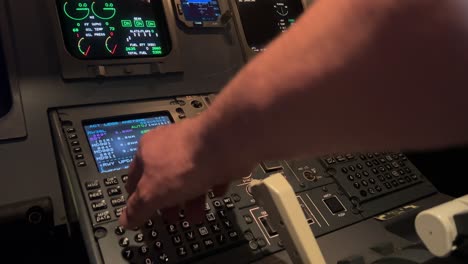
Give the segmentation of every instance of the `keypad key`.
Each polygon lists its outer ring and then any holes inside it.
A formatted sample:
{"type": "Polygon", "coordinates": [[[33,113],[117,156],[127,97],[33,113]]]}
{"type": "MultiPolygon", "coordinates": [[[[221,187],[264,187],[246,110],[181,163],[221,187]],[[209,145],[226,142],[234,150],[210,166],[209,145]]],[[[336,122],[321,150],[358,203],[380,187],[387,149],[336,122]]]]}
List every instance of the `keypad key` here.
{"type": "Polygon", "coordinates": [[[125,237],[121,238],[119,241],[119,245],[122,247],[127,247],[130,243],[130,242],[129,238],[125,237]]]}
{"type": "Polygon", "coordinates": [[[179,247],[175,250],[177,251],[177,255],[180,257],[184,257],[187,256],[187,251],[185,247],[179,247]]]}
{"type": "Polygon", "coordinates": [[[336,161],[334,158],[330,157],[328,158],[325,159],[325,160],[328,165],[331,165],[337,162],[336,161]]]}
{"type": "Polygon", "coordinates": [[[111,217],[109,211],[103,211],[105,212],[100,212],[96,214],[95,215],[95,219],[97,223],[100,223],[106,221],[111,220],[111,217]]]}
{"type": "Polygon", "coordinates": [[[146,257],[146,259],[145,257],[143,263],[146,264],[155,264],[154,260],[150,257],[146,257]]]}
{"type": "Polygon", "coordinates": [[[97,191],[89,192],[88,195],[89,199],[92,200],[96,200],[102,198],[103,198],[103,194],[101,190],[95,190],[97,191]]]}
{"type": "Polygon", "coordinates": [[[85,167],[87,165],[85,161],[81,161],[77,163],[77,166],[80,167],[85,167]]]}
{"type": "Polygon", "coordinates": [[[118,208],[114,210],[116,217],[120,217],[125,209],[127,207],[120,207],[122,208],[118,208]]]}
{"type": "Polygon", "coordinates": [[[100,185],[98,180],[94,180],[96,181],[90,181],[85,183],[85,186],[87,190],[92,190],[100,188],[100,185]]]}
{"type": "Polygon", "coordinates": [[[181,227],[184,229],[189,229],[190,227],[190,223],[188,221],[184,221],[181,223],[181,227]]]}
{"type": "Polygon", "coordinates": [[[211,209],[209,203],[205,203],[205,211],[210,211],[211,209]]]}
{"type": "Polygon", "coordinates": [[[107,208],[107,204],[105,200],[101,200],[101,201],[93,203],[92,202],[92,207],[93,211],[97,211],[102,210],[107,208]]]}
{"type": "Polygon", "coordinates": [[[225,210],[219,210],[218,213],[220,217],[225,218],[227,217],[226,212],[225,210]]]}
{"type": "Polygon", "coordinates": [[[374,173],[372,174],[376,174],[375,175],[379,173],[380,172],[376,169],[378,168],[372,168],[372,170],[370,170],[374,173]]]}
{"type": "Polygon", "coordinates": [[[185,212],[182,208],[180,211],[179,209],[178,215],[180,219],[184,219],[185,217],[185,212]]]}
{"type": "Polygon", "coordinates": [[[363,186],[368,186],[368,182],[366,180],[362,180],[361,183],[363,186]]]}
{"type": "Polygon", "coordinates": [[[362,170],[363,169],[363,165],[361,163],[357,163],[356,166],[358,169],[362,170]]]}
{"type": "Polygon", "coordinates": [[[355,176],[356,178],[361,179],[362,177],[361,173],[356,173],[355,176]]]}
{"type": "Polygon", "coordinates": [[[233,226],[231,221],[226,219],[226,220],[223,221],[225,227],[228,228],[232,228],[232,226],[233,226]]]}
{"type": "Polygon", "coordinates": [[[228,235],[230,238],[230,239],[234,240],[238,239],[239,236],[237,232],[235,231],[230,231],[228,234],[228,235]]]}
{"type": "Polygon", "coordinates": [[[118,226],[117,228],[116,226],[115,233],[115,234],[120,236],[121,235],[125,234],[125,228],[122,226],[118,226]]]}
{"type": "Polygon", "coordinates": [[[127,260],[131,260],[133,258],[134,254],[132,250],[133,249],[131,249],[127,248],[129,249],[124,249],[122,252],[122,254],[123,258],[127,260]]]}
{"type": "Polygon", "coordinates": [[[123,175],[121,178],[123,183],[127,183],[128,179],[128,175],[123,175]]]}
{"type": "Polygon", "coordinates": [[[382,190],[382,189],[378,184],[375,188],[377,192],[381,192],[382,190]]]}
{"type": "Polygon", "coordinates": [[[344,166],[341,170],[342,172],[346,174],[347,172],[348,174],[348,169],[345,167],[344,166]]]}
{"type": "Polygon", "coordinates": [[[370,177],[369,181],[371,184],[375,184],[376,183],[375,179],[371,178],[370,177]]]}
{"type": "Polygon", "coordinates": [[[412,173],[411,169],[407,167],[404,168],[404,169],[406,173],[412,173]]]}
{"type": "Polygon", "coordinates": [[[121,197],[111,199],[111,202],[112,206],[116,207],[117,206],[125,205],[126,201],[125,197],[123,196],[119,196],[121,197]]]}
{"type": "Polygon", "coordinates": [[[204,226],[202,228],[201,226],[198,230],[200,235],[203,236],[207,236],[209,233],[208,229],[204,226]]]}
{"type": "Polygon", "coordinates": [[[367,158],[364,154],[360,154],[360,156],[359,156],[361,160],[364,160],[362,161],[367,160],[367,158]]]}
{"type": "Polygon", "coordinates": [[[360,193],[361,196],[366,197],[367,196],[367,192],[365,190],[361,190],[360,193]]]}
{"type": "Polygon", "coordinates": [[[158,250],[162,250],[163,248],[163,243],[160,241],[155,241],[153,244],[155,249],[158,250]]]}
{"type": "Polygon", "coordinates": [[[191,244],[191,249],[193,253],[197,253],[200,252],[201,248],[199,243],[195,243],[191,244]]]}
{"type": "Polygon", "coordinates": [[[352,184],[354,185],[353,186],[357,189],[361,188],[360,187],[360,183],[356,182],[352,184]]]}
{"type": "Polygon", "coordinates": [[[418,176],[414,174],[410,176],[413,180],[417,180],[418,178],[418,176]]]}
{"type": "Polygon", "coordinates": [[[226,203],[226,208],[231,210],[231,209],[235,208],[235,207],[234,203],[228,203],[227,205],[226,203]]]}
{"type": "Polygon", "coordinates": [[[185,236],[187,240],[191,241],[195,239],[195,235],[194,231],[189,231],[185,233],[185,236]]]}
{"type": "Polygon", "coordinates": [[[356,169],[353,165],[351,165],[347,168],[349,168],[349,170],[354,172],[356,169]]]}
{"type": "Polygon", "coordinates": [[[220,232],[221,230],[221,229],[220,225],[216,223],[216,224],[211,225],[211,230],[214,232],[220,232]]]}
{"type": "Polygon", "coordinates": [[[363,171],[362,174],[367,177],[370,175],[369,172],[365,171],[363,171]]]}
{"type": "Polygon", "coordinates": [[[110,177],[104,180],[105,187],[106,186],[118,185],[118,181],[116,177],[110,177]]]}
{"type": "Polygon", "coordinates": [[[152,220],[150,219],[146,221],[145,226],[147,228],[152,228],[154,224],[152,220]]]}
{"type": "Polygon", "coordinates": [[[378,165],[381,163],[377,160],[373,160],[372,162],[374,165],[378,165]]]}
{"type": "Polygon", "coordinates": [[[178,245],[182,244],[182,238],[178,235],[172,237],[173,244],[177,246],[178,245]]]}
{"type": "Polygon", "coordinates": [[[351,160],[355,158],[353,154],[349,153],[345,155],[348,160],[351,160]]]}
{"type": "Polygon", "coordinates": [[[230,197],[225,197],[223,200],[224,204],[226,204],[233,203],[230,197]]]}
{"type": "Polygon", "coordinates": [[[385,177],[390,180],[391,178],[392,180],[392,175],[388,173],[387,174],[386,172],[385,177]]]}
{"type": "Polygon", "coordinates": [[[173,224],[171,224],[167,226],[167,229],[170,234],[176,233],[177,231],[177,227],[173,224]]]}
{"type": "Polygon", "coordinates": [[[214,245],[214,243],[212,239],[207,239],[203,240],[203,242],[206,248],[212,248],[214,245]]]}
{"type": "Polygon", "coordinates": [[[386,171],[385,167],[381,166],[380,165],[378,169],[380,170],[378,171],[385,172],[386,171]]]}
{"type": "Polygon", "coordinates": [[[403,178],[399,178],[398,181],[399,184],[405,184],[406,182],[403,178]]]}
{"type": "Polygon", "coordinates": [[[375,190],[373,188],[369,188],[368,191],[368,193],[373,194],[375,194],[375,190]]]}
{"type": "Polygon", "coordinates": [[[401,175],[395,170],[390,173],[395,177],[399,177],[401,175]]]}
{"type": "Polygon", "coordinates": [[[385,182],[384,185],[387,189],[391,189],[392,187],[392,186],[389,182],[385,182]]]}
{"type": "Polygon", "coordinates": [[[122,194],[122,192],[120,186],[118,186],[116,187],[107,189],[107,192],[110,197],[122,194]]]}
{"type": "Polygon", "coordinates": [[[407,181],[405,182],[409,182],[408,183],[412,181],[410,177],[409,176],[405,176],[405,178],[403,178],[407,181]]]}
{"type": "Polygon", "coordinates": [[[216,218],[214,214],[215,213],[208,213],[210,214],[206,214],[206,219],[208,222],[212,222],[216,220],[216,218]]]}
{"type": "Polygon", "coordinates": [[[217,200],[216,200],[214,201],[213,202],[213,206],[218,209],[221,208],[222,208],[222,204],[221,201],[217,200]]]}
{"type": "Polygon", "coordinates": [[[167,263],[169,262],[169,258],[167,254],[163,253],[158,257],[158,258],[161,263],[167,263]]]}
{"type": "Polygon", "coordinates": [[[373,166],[372,162],[368,161],[365,162],[367,163],[365,163],[367,167],[373,167],[373,166]]]}
{"type": "Polygon", "coordinates": [[[74,146],[78,146],[79,145],[79,141],[74,140],[74,141],[71,142],[71,145],[74,146]]]}
{"type": "Polygon", "coordinates": [[[392,181],[391,182],[394,187],[397,187],[399,185],[397,181],[396,180],[394,180],[392,181]]]}
{"type": "Polygon", "coordinates": [[[245,222],[247,223],[245,224],[251,224],[253,221],[252,217],[249,215],[244,215],[243,217],[245,222]]]}
{"type": "Polygon", "coordinates": [[[149,232],[149,236],[153,239],[156,239],[159,235],[159,233],[155,230],[151,230],[151,232],[149,232]]]}
{"type": "Polygon", "coordinates": [[[142,255],[146,255],[149,251],[149,250],[148,246],[144,245],[140,247],[139,250],[140,254],[142,255]]]}
{"type": "Polygon", "coordinates": [[[214,199],[216,196],[213,191],[209,191],[208,194],[208,198],[210,199],[214,199]]]}
{"type": "Polygon", "coordinates": [[[354,177],[352,175],[348,175],[347,177],[349,181],[354,181],[354,177]]]}
{"type": "Polygon", "coordinates": [[[143,242],[144,238],[144,235],[141,233],[139,233],[135,235],[135,240],[138,244],[139,243],[143,242]]]}
{"type": "Polygon", "coordinates": [[[385,177],[382,175],[378,175],[378,177],[379,181],[384,182],[385,181],[385,177]]]}
{"type": "Polygon", "coordinates": [[[218,244],[224,244],[226,241],[226,236],[224,234],[220,234],[216,236],[216,241],[217,239],[218,244]]]}
{"type": "Polygon", "coordinates": [[[241,196],[239,194],[235,193],[233,195],[232,193],[232,198],[236,203],[241,201],[241,196]]]}
{"type": "Polygon", "coordinates": [[[336,155],[336,160],[339,162],[344,162],[348,160],[343,156],[341,155],[338,155],[337,157],[336,155]]]}

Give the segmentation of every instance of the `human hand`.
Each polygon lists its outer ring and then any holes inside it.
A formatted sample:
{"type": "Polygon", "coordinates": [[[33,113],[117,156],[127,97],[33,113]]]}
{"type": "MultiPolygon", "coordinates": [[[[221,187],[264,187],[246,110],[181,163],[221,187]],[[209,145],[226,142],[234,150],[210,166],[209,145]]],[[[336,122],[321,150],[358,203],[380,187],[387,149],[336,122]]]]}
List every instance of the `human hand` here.
{"type": "Polygon", "coordinates": [[[139,226],[153,215],[157,209],[168,212],[170,218],[174,218],[179,208],[184,208],[185,214],[190,220],[198,222],[202,220],[206,193],[212,188],[215,193],[223,194],[229,181],[236,177],[240,177],[248,174],[251,166],[236,166],[236,170],[230,169],[226,175],[226,168],[234,168],[227,163],[235,163],[223,154],[223,150],[214,151],[217,147],[213,148],[203,136],[203,126],[199,120],[188,119],[180,123],[156,128],[143,136],[140,141],[139,148],[129,170],[129,178],[126,186],[129,196],[127,207],[120,219],[120,224],[127,228],[139,226]]]}

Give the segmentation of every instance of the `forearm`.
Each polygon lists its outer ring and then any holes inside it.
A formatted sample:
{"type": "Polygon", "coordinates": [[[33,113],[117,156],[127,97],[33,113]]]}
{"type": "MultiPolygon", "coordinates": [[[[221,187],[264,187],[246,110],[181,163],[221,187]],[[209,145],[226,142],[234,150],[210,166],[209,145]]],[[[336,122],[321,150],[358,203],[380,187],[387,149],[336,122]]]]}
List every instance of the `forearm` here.
{"type": "Polygon", "coordinates": [[[408,1],[320,1],[307,11],[297,24],[270,45],[265,53],[258,56],[237,75],[221,93],[207,113],[201,117],[205,129],[204,134],[212,145],[232,151],[232,159],[240,155],[246,159],[269,159],[305,155],[319,155],[332,152],[429,148],[464,143],[468,138],[468,126],[465,120],[465,99],[468,94],[463,86],[468,80],[464,73],[468,65],[464,50],[468,43],[465,38],[458,36],[464,29],[448,26],[452,22],[446,17],[437,17],[431,4],[424,7],[417,7],[400,3],[408,1]],[[457,36],[455,43],[448,38],[457,36]]]}

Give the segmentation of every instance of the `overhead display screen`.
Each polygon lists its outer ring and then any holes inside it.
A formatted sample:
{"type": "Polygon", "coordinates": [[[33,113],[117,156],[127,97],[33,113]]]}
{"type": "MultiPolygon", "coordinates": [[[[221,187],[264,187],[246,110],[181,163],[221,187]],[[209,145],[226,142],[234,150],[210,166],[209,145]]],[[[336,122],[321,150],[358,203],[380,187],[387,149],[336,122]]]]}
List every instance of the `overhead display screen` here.
{"type": "Polygon", "coordinates": [[[204,22],[205,21],[217,21],[221,13],[219,5],[218,0],[181,0],[182,8],[184,16],[187,21],[197,22],[198,21],[204,22]]]}
{"type": "Polygon", "coordinates": [[[95,160],[99,173],[105,173],[122,170],[128,168],[137,150],[140,139],[144,134],[157,127],[171,124],[172,122],[168,114],[163,114],[155,116],[141,118],[121,120],[111,120],[103,122],[84,123],[85,132],[95,160]]]}
{"type": "Polygon", "coordinates": [[[80,59],[104,59],[138,57],[161,57],[168,54],[171,46],[168,29],[165,23],[164,9],[161,0],[56,0],[62,27],[62,32],[67,50],[73,56],[80,59]]]}
{"type": "Polygon", "coordinates": [[[236,0],[243,29],[247,43],[251,49],[257,52],[264,50],[267,45],[277,36],[288,29],[302,13],[304,10],[301,0],[236,0]]]}

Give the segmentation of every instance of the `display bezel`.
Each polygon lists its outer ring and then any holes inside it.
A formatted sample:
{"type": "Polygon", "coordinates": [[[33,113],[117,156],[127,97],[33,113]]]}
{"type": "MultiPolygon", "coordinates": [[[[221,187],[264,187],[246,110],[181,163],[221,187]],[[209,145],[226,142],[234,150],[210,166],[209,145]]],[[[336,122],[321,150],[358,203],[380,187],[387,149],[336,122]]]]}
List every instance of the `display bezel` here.
{"type": "Polygon", "coordinates": [[[186,27],[193,28],[220,28],[225,26],[226,25],[222,23],[222,15],[229,11],[229,6],[226,1],[222,0],[217,0],[219,8],[220,8],[220,15],[217,19],[216,21],[199,21],[201,22],[196,21],[196,22],[188,20],[185,17],[182,6],[182,1],[180,0],[172,0],[174,1],[175,9],[176,14],[180,22],[182,22],[186,27]]]}
{"type": "Polygon", "coordinates": [[[151,7],[158,24],[159,24],[160,32],[161,45],[163,48],[163,54],[159,55],[146,55],[124,56],[113,56],[83,57],[77,57],[70,49],[71,42],[67,44],[68,41],[66,35],[67,34],[66,30],[67,25],[65,24],[66,16],[60,8],[63,3],[60,3],[64,0],[55,0],[56,2],[58,15],[59,17],[62,34],[63,42],[67,51],[69,55],[79,60],[110,60],[125,59],[136,58],[134,59],[143,58],[156,58],[163,57],[167,56],[170,52],[172,48],[171,37],[170,39],[169,30],[163,8],[158,8],[154,6],[158,4],[162,6],[162,2],[152,2],[151,7]]]}
{"type": "Polygon", "coordinates": [[[123,115],[119,115],[106,117],[102,117],[91,119],[82,120],[81,125],[86,139],[87,145],[89,149],[97,171],[100,174],[104,174],[121,171],[125,169],[123,169],[107,172],[101,172],[92,146],[88,136],[86,126],[93,125],[103,124],[113,122],[120,122],[132,120],[150,118],[154,118],[163,116],[168,118],[173,125],[176,122],[169,111],[157,111],[155,112],[150,112],[134,114],[123,115]]]}
{"type": "Polygon", "coordinates": [[[63,31],[58,8],[57,0],[48,0],[46,3],[49,14],[52,19],[52,28],[54,33],[56,46],[60,61],[62,78],[67,80],[78,79],[123,77],[149,75],[182,72],[183,68],[181,60],[181,55],[177,33],[177,26],[171,21],[175,20],[173,7],[170,0],[160,0],[164,11],[163,23],[167,25],[171,46],[169,53],[162,57],[132,57],[105,59],[79,59],[69,53],[66,47],[63,35],[63,31]]]}
{"type": "MultiPolygon", "coordinates": [[[[239,0],[227,0],[228,2],[234,18],[234,22],[238,36],[240,42],[242,47],[244,58],[246,62],[249,61],[259,53],[253,50],[252,50],[247,41],[239,11],[238,5],[237,2],[239,0]]],[[[311,5],[314,0],[298,0],[302,3],[304,10],[310,5],[311,5]]]]}

